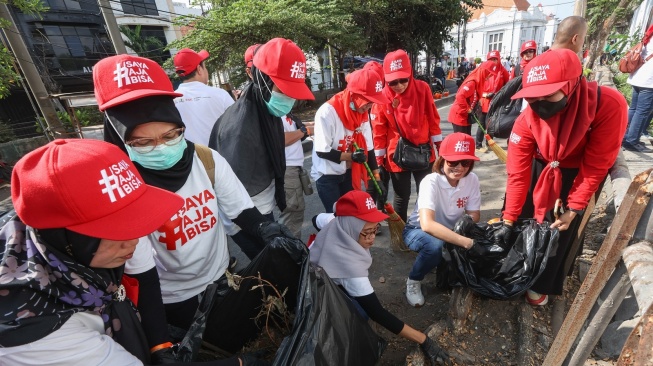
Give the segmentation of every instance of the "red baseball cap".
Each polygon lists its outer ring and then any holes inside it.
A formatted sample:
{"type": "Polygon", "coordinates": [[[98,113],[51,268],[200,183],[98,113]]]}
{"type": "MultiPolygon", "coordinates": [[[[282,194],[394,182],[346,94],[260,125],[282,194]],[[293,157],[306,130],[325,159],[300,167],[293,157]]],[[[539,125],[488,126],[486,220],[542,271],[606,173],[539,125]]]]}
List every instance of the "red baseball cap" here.
{"type": "Polygon", "coordinates": [[[113,240],[131,240],[147,235],[159,228],[183,206],[184,200],[176,194],[145,184],[137,169],[127,155],[116,146],[103,141],[87,139],[58,139],[27,154],[14,166],[11,183],[12,198],[17,214],[25,224],[37,229],[62,228],[97,238],[113,240]]]}
{"type": "Polygon", "coordinates": [[[439,151],[440,155],[447,161],[472,160],[479,161],[480,159],[475,156],[475,142],[474,138],[467,134],[459,132],[455,132],[445,137],[440,146],[439,151]]]}
{"type": "Polygon", "coordinates": [[[575,81],[582,75],[582,66],[578,55],[568,49],[557,49],[550,50],[532,59],[525,67],[522,76],[522,89],[513,95],[512,99],[525,98],[534,98],[547,96],[552,94],[575,81]]]}
{"type": "Polygon", "coordinates": [[[500,55],[499,51],[495,50],[494,50],[487,53],[486,60],[489,60],[495,58],[499,60],[501,58],[500,55]]]}
{"type": "Polygon", "coordinates": [[[152,60],[136,56],[122,54],[101,59],[93,68],[93,77],[95,97],[100,111],[127,102],[147,96],[166,95],[173,97],[178,97],[183,95],[175,92],[168,76],[161,66],[152,60]]]}
{"type": "Polygon", "coordinates": [[[256,44],[249,46],[246,50],[244,54],[244,60],[247,68],[252,66],[254,54],[257,49],[257,48],[261,46],[261,44],[256,44]]]}
{"type": "Polygon", "coordinates": [[[363,67],[363,69],[370,69],[377,72],[377,73],[383,80],[384,76],[383,66],[379,63],[375,61],[368,61],[363,67]]]}
{"type": "Polygon", "coordinates": [[[400,49],[396,51],[388,53],[384,58],[383,67],[385,81],[388,82],[398,79],[411,77],[412,73],[412,68],[410,63],[410,59],[405,51],[400,49]]]}
{"type": "Polygon", "coordinates": [[[380,222],[389,218],[389,216],[378,210],[375,201],[367,192],[358,190],[352,190],[340,197],[335,204],[335,214],[340,217],[347,216],[352,216],[368,222],[380,222]]]}
{"type": "Polygon", "coordinates": [[[178,51],[173,60],[175,67],[176,73],[181,76],[185,76],[195,71],[200,63],[205,60],[210,56],[206,50],[202,50],[198,53],[189,48],[185,48],[179,51],[178,51]]]}
{"type": "Polygon", "coordinates": [[[537,49],[537,45],[535,41],[533,40],[532,40],[524,42],[521,46],[520,53],[520,55],[524,53],[524,52],[528,50],[532,50],[536,51],[537,49]]]}
{"type": "Polygon", "coordinates": [[[364,98],[371,102],[379,104],[391,103],[383,93],[383,83],[381,78],[376,71],[369,69],[360,69],[362,70],[357,70],[348,75],[347,80],[347,89],[352,93],[360,95],[364,98]]]}
{"type": "Polygon", "coordinates": [[[263,45],[257,50],[253,58],[253,65],[269,76],[282,93],[294,99],[307,100],[314,100],[315,98],[305,82],[306,72],[306,59],[304,53],[295,43],[290,40],[282,38],[274,38],[263,45]]]}

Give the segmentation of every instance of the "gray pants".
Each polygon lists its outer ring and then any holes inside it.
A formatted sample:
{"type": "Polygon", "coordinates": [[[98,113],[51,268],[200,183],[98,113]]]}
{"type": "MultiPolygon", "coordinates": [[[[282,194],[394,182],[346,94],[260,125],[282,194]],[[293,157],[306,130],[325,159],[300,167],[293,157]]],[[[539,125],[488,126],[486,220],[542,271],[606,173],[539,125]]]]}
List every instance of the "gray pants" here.
{"type": "Polygon", "coordinates": [[[286,198],[286,208],[280,215],[278,221],[289,229],[296,237],[301,239],[301,231],[303,224],[305,206],[304,195],[299,175],[301,167],[295,166],[287,166],[286,169],[284,179],[284,187],[286,198]]]}

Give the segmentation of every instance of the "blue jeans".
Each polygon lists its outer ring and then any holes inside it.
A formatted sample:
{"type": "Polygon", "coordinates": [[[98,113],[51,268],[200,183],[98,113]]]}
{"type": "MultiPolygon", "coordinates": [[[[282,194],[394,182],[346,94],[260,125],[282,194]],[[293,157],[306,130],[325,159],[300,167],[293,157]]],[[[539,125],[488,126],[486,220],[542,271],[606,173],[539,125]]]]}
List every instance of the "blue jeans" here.
{"type": "Polygon", "coordinates": [[[628,112],[628,127],[624,139],[627,144],[634,145],[638,144],[641,136],[646,130],[651,120],[651,116],[653,113],[653,88],[645,88],[634,86],[632,86],[632,94],[631,103],[628,112]]]}
{"type": "Polygon", "coordinates": [[[343,175],[323,175],[316,181],[316,185],[319,197],[323,204],[327,213],[333,213],[333,205],[341,196],[350,191],[353,190],[352,183],[351,169],[347,169],[343,175]]]}
{"type": "Polygon", "coordinates": [[[418,253],[418,255],[409,274],[409,279],[419,281],[423,280],[426,274],[435,268],[440,263],[442,256],[443,241],[431,235],[412,225],[406,225],[403,234],[403,239],[409,249],[418,253]]]}

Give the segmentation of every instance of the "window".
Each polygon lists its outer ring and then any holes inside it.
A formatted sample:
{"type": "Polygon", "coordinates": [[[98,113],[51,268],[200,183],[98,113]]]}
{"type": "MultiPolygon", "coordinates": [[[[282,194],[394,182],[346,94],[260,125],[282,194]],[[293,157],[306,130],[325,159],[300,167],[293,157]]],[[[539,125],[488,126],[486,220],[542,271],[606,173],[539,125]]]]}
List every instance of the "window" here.
{"type": "Polygon", "coordinates": [[[50,24],[37,27],[32,32],[32,39],[35,53],[37,57],[44,57],[44,61],[51,72],[60,70],[64,73],[69,73],[84,72],[83,69],[89,69],[100,59],[110,54],[113,54],[113,48],[107,48],[106,36],[101,33],[103,29],[96,27],[61,25],[54,25],[50,24]]]}
{"type": "MultiPolygon", "coordinates": [[[[166,60],[171,57],[170,52],[166,50],[163,50],[163,47],[152,44],[147,44],[147,50],[141,50],[142,54],[139,54],[144,57],[150,58],[158,62],[162,62],[166,60]]],[[[164,27],[158,26],[141,26],[140,35],[142,39],[154,38],[158,39],[161,43],[161,45],[166,46],[167,42],[165,34],[164,27]]],[[[135,30],[136,26],[132,25],[128,26],[133,30],[135,30]]]]}
{"type": "Polygon", "coordinates": [[[76,0],[43,0],[44,3],[50,8],[54,10],[81,10],[80,2],[76,0]]]}
{"type": "Polygon", "coordinates": [[[120,0],[124,13],[128,14],[147,15],[158,16],[159,14],[154,0],[120,0]]]}
{"type": "Polygon", "coordinates": [[[488,35],[488,52],[495,50],[501,50],[503,46],[502,44],[503,38],[503,32],[499,32],[501,33],[492,33],[488,35]]]}

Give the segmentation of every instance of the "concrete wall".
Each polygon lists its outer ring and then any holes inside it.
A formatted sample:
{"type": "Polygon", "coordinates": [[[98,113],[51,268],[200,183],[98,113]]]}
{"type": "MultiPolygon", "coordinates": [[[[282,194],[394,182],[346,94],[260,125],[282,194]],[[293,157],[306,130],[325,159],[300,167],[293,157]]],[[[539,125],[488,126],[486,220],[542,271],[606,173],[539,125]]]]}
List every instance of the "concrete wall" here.
{"type": "Polygon", "coordinates": [[[0,144],[0,158],[7,163],[11,165],[15,164],[18,160],[28,153],[48,143],[47,138],[43,136],[31,138],[22,139],[0,144]]]}

